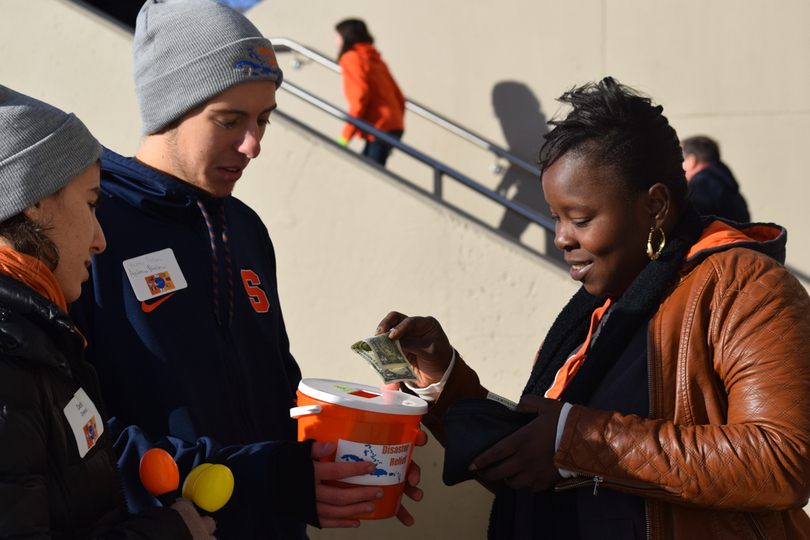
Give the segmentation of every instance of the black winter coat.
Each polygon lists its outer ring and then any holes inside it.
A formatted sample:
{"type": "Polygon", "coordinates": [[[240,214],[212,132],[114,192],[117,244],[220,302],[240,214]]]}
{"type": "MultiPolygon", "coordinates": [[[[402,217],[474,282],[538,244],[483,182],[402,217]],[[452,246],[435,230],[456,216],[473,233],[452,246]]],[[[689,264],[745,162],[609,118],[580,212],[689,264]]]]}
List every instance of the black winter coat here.
{"type": "Polygon", "coordinates": [[[75,329],[70,317],[56,305],[20,282],[0,273],[0,538],[118,538],[191,539],[190,534],[179,514],[172,509],[152,508],[136,516],[129,516],[113,455],[104,433],[84,457],[79,457],[78,444],[64,411],[81,387],[101,414],[105,415],[96,375],[93,367],[83,361],[84,339],[75,329]]]}
{"type": "Polygon", "coordinates": [[[713,161],[705,168],[694,175],[689,181],[688,186],[690,197],[701,216],[707,216],[712,215],[740,223],[747,223],[751,220],[746,201],[739,191],[739,187],[733,175],[728,167],[720,161],[713,161]]]}

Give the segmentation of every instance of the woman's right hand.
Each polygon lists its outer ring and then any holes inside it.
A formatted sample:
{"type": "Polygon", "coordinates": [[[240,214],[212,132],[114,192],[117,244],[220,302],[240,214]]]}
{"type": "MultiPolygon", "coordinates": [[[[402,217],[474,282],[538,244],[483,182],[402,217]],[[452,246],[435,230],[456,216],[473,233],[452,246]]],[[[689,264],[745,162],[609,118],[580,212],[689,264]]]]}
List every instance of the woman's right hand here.
{"type": "Polygon", "coordinates": [[[389,338],[393,340],[399,340],[400,345],[420,381],[416,386],[425,387],[441,380],[452,358],[453,350],[446,335],[437,320],[432,317],[410,317],[395,311],[385,316],[378,326],[375,335],[381,334],[391,330],[389,338]]]}

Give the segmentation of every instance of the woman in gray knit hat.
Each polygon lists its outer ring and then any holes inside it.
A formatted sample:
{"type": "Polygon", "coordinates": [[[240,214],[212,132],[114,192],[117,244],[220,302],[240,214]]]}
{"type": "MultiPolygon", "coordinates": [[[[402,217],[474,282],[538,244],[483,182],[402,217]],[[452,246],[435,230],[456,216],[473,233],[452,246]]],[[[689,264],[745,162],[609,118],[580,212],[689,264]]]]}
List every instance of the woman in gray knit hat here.
{"type": "Polygon", "coordinates": [[[77,117],[0,85],[0,302],[0,507],[0,538],[37,537],[80,538],[211,538],[214,526],[212,518],[201,518],[187,499],[169,508],[154,508],[131,517],[128,513],[113,454],[105,436],[105,410],[94,368],[83,360],[85,341],[66,312],[68,304],[78,298],[93,255],[105,250],[105,238],[94,213],[100,197],[98,161],[103,148],[77,117]]]}

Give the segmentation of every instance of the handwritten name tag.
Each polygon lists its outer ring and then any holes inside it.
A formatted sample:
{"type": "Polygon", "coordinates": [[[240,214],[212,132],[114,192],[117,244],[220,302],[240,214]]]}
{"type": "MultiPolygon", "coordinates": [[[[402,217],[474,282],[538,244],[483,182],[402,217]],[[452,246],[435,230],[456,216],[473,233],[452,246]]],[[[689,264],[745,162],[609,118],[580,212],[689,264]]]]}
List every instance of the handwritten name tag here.
{"type": "Polygon", "coordinates": [[[187,288],[187,283],[171,248],[162,250],[123,261],[124,270],[132,286],[136,297],[139,301],[143,301],[155,298],[187,288]]]}
{"type": "Polygon", "coordinates": [[[82,458],[94,447],[104,430],[104,426],[103,421],[95,405],[83,389],[79,388],[72,399],[65,408],[64,412],[76,441],[79,454],[82,458]]]}

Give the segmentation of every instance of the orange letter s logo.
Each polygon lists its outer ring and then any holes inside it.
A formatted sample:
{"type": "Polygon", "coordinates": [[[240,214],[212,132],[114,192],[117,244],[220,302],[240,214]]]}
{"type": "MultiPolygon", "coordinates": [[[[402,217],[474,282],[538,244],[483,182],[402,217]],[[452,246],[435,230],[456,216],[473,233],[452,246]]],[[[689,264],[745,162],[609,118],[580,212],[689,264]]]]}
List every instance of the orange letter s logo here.
{"type": "Polygon", "coordinates": [[[261,283],[256,273],[251,270],[241,270],[241,275],[244,286],[253,306],[254,310],[259,313],[265,313],[272,310],[270,308],[270,303],[264,291],[259,286],[261,283]]]}

